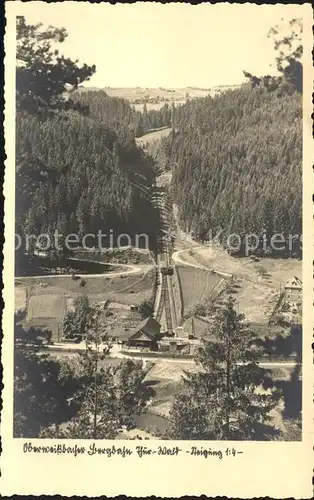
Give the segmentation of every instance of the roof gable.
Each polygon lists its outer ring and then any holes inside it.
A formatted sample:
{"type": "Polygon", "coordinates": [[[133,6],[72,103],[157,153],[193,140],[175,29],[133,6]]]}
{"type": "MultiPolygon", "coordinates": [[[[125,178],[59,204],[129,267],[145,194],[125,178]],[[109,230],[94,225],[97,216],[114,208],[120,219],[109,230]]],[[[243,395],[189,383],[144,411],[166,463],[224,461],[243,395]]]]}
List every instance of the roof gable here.
{"type": "Polygon", "coordinates": [[[160,332],[160,325],[154,318],[150,317],[148,317],[143,320],[139,325],[130,332],[128,337],[134,339],[139,338],[140,335],[144,335],[143,339],[147,339],[152,340],[156,338],[156,337],[160,332]]]}
{"type": "Polygon", "coordinates": [[[289,279],[284,287],[290,289],[294,289],[298,290],[302,289],[302,283],[300,279],[296,277],[292,277],[294,278],[289,279]]]}
{"type": "Polygon", "coordinates": [[[128,338],[131,340],[141,340],[150,341],[152,340],[151,336],[146,334],[145,332],[139,331],[140,332],[136,332],[128,338]]]}

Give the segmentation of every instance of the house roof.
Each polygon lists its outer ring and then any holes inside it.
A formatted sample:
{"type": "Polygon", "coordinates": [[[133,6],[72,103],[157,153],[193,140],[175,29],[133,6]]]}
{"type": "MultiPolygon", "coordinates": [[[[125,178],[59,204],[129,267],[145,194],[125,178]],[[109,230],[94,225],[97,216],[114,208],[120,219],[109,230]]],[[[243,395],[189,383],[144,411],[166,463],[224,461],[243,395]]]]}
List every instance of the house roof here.
{"type": "Polygon", "coordinates": [[[123,332],[118,338],[124,339],[128,339],[140,337],[145,337],[150,340],[154,340],[160,332],[160,325],[153,317],[148,317],[143,320],[138,326],[128,331],[123,332]]]}
{"type": "Polygon", "coordinates": [[[289,279],[286,284],[285,287],[287,289],[298,289],[298,290],[302,289],[302,282],[298,277],[294,277],[290,279],[289,279]]]}

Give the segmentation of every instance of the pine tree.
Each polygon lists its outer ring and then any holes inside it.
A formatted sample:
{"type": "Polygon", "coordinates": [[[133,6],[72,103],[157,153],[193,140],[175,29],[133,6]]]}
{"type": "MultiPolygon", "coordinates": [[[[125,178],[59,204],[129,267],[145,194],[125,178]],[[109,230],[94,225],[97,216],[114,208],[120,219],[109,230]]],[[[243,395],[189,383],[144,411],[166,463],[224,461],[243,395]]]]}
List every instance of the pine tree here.
{"type": "Polygon", "coordinates": [[[23,16],[18,16],[16,25],[17,29],[17,58],[16,81],[17,108],[33,113],[45,113],[60,109],[68,109],[73,106],[73,102],[65,98],[65,91],[70,92],[92,76],[95,71],[95,66],[84,65],[80,67],[77,65],[78,61],[73,61],[59,54],[57,49],[53,50],[52,45],[55,42],[63,43],[67,36],[66,30],[52,27],[42,30],[42,24],[28,25],[23,16]]]}
{"type": "Polygon", "coordinates": [[[39,437],[83,439],[114,439],[123,427],[130,428],[135,428],[135,416],[143,411],[151,394],[149,390],[143,383],[145,372],[142,368],[142,363],[129,360],[124,360],[116,367],[110,365],[103,367],[102,362],[108,355],[110,351],[110,344],[106,342],[105,333],[102,317],[102,311],[100,307],[92,307],[89,322],[88,332],[86,336],[86,352],[80,356],[79,365],[79,371],[81,375],[78,380],[78,389],[73,398],[79,408],[77,413],[64,429],[56,424],[42,430],[39,437]]]}
{"type": "Polygon", "coordinates": [[[27,438],[38,437],[41,428],[46,427],[54,423],[58,424],[65,420],[70,419],[73,415],[73,409],[69,401],[75,390],[77,383],[71,374],[61,377],[61,364],[42,351],[43,345],[51,340],[51,331],[34,328],[25,329],[21,324],[21,315],[15,315],[14,342],[14,436],[27,438]]]}
{"type": "Polygon", "coordinates": [[[74,311],[68,311],[65,315],[63,322],[63,330],[65,338],[72,338],[77,337],[82,339],[86,339],[87,334],[88,335],[91,324],[92,309],[89,303],[88,297],[84,295],[78,297],[75,301],[74,307],[74,311]]]}
{"type": "Polygon", "coordinates": [[[238,314],[234,308],[234,300],[230,297],[226,304],[218,311],[210,331],[211,335],[215,337],[215,341],[205,340],[196,357],[196,362],[199,367],[198,373],[186,373],[183,379],[183,391],[176,396],[171,413],[172,427],[168,437],[176,439],[190,439],[199,440],[208,439],[231,440],[265,440],[270,439],[278,433],[271,424],[269,413],[277,404],[279,395],[273,388],[271,379],[268,371],[261,368],[258,362],[260,351],[254,343],[256,336],[248,327],[242,314],[238,314]]]}

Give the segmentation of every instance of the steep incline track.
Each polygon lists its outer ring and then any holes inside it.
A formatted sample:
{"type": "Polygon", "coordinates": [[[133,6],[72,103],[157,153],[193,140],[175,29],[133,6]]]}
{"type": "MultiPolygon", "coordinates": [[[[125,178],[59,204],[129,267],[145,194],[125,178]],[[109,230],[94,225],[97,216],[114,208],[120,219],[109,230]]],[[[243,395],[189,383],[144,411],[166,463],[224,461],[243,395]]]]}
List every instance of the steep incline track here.
{"type": "Polygon", "coordinates": [[[166,201],[166,189],[156,186],[152,195],[152,201],[156,209],[159,213],[160,227],[159,233],[157,237],[156,277],[156,294],[153,314],[157,321],[161,323],[163,328],[170,334],[174,333],[177,326],[176,307],[173,291],[173,284],[172,280],[173,268],[173,264],[170,255],[171,240],[170,235],[169,208],[166,201]]]}

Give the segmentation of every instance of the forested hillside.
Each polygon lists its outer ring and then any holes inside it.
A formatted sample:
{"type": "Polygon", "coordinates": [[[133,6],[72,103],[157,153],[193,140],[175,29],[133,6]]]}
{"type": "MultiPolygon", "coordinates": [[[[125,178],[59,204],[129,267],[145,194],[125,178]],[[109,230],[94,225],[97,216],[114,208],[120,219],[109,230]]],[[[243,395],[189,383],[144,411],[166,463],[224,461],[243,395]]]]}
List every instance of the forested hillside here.
{"type": "Polygon", "coordinates": [[[146,104],[143,105],[143,112],[135,110],[126,99],[117,98],[108,96],[104,91],[85,91],[83,92],[77,91],[72,94],[70,99],[84,107],[88,107],[90,115],[103,123],[112,127],[116,130],[131,134],[133,136],[139,137],[152,129],[171,125],[172,107],[166,103],[160,110],[147,110],[146,104]]]}
{"type": "Polygon", "coordinates": [[[81,103],[73,91],[65,93],[65,88],[75,88],[93,74],[95,68],[84,65],[80,67],[74,62],[61,56],[51,48],[51,40],[62,42],[66,35],[65,29],[49,28],[43,32],[40,25],[27,25],[23,16],[17,19],[17,65],[16,168],[16,232],[25,243],[25,234],[38,235],[42,233],[52,236],[56,230],[62,234],[75,233],[81,237],[88,233],[96,234],[100,229],[103,233],[116,235],[125,232],[132,238],[135,234],[145,233],[151,236],[150,243],[154,244],[156,215],[151,203],[149,190],[156,177],[152,159],[136,146],[134,135],[134,112],[128,103],[122,100],[110,98],[101,92],[85,96],[81,103]]]}
{"type": "Polygon", "coordinates": [[[224,234],[266,233],[268,237],[276,232],[301,234],[302,192],[302,108],[300,88],[291,76],[300,55],[299,46],[288,58],[289,63],[280,78],[266,77],[261,79],[246,73],[251,83],[217,96],[188,100],[186,104],[177,107],[166,105],[158,111],[148,111],[144,103],[142,114],[134,109],[126,100],[110,97],[103,91],[79,91],[77,87],[94,73],[95,67],[79,66],[52,51],[50,40],[65,40],[65,30],[52,28],[42,33],[40,27],[28,26],[22,17],[18,23],[17,77],[16,184],[17,195],[16,222],[18,234],[33,234],[58,232],[83,234],[100,230],[106,232],[148,233],[153,244],[157,226],[156,214],[150,203],[150,187],[159,173],[165,169],[172,171],[172,195],[179,208],[179,218],[183,228],[198,238],[205,239],[210,230],[224,229],[224,234]],[[135,138],[150,130],[163,126],[172,127],[172,133],[152,147],[153,158],[136,147],[135,138]]]}
{"type": "Polygon", "coordinates": [[[81,237],[87,233],[96,234],[99,229],[108,235],[110,231],[115,235],[125,231],[132,239],[134,234],[144,232],[151,236],[151,244],[154,240],[155,212],[151,204],[148,190],[154,179],[154,169],[151,161],[140,149],[136,148],[134,140],[119,141],[115,132],[96,120],[73,112],[67,112],[66,116],[51,117],[43,121],[36,116],[21,113],[17,121],[16,150],[17,175],[16,180],[16,232],[21,235],[46,233],[52,236],[56,229],[62,234],[76,233],[81,237]]]}
{"type": "Polygon", "coordinates": [[[192,232],[199,238],[205,238],[209,230],[220,227],[225,229],[225,234],[255,232],[259,234],[264,230],[269,234],[276,232],[293,233],[301,234],[302,186],[302,96],[294,91],[285,92],[281,87],[272,93],[263,87],[253,88],[245,84],[241,89],[227,92],[217,97],[194,100],[176,110],[176,127],[177,131],[164,140],[163,150],[167,155],[167,165],[173,170],[172,187],[174,201],[178,204],[181,223],[186,230],[192,232]]]}

